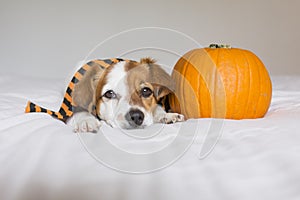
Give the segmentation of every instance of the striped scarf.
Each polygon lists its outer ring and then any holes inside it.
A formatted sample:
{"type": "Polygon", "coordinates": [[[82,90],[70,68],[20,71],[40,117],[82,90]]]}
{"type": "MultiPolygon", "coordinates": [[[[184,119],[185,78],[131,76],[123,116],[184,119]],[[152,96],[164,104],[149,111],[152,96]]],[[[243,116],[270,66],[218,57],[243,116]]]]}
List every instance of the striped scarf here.
{"type": "Polygon", "coordinates": [[[54,111],[47,109],[44,108],[35,104],[30,101],[29,100],[25,109],[25,113],[36,112],[40,112],[47,113],[55,118],[56,118],[65,122],[68,118],[72,116],[74,111],[76,108],[76,106],[72,99],[72,92],[74,88],[74,85],[79,82],[84,75],[91,67],[96,66],[100,67],[101,69],[105,69],[111,65],[117,63],[121,61],[123,61],[123,59],[115,58],[111,58],[113,59],[106,59],[102,60],[98,59],[97,60],[93,60],[85,64],[76,72],[68,86],[64,96],[64,98],[60,108],[59,111],[54,111]]]}

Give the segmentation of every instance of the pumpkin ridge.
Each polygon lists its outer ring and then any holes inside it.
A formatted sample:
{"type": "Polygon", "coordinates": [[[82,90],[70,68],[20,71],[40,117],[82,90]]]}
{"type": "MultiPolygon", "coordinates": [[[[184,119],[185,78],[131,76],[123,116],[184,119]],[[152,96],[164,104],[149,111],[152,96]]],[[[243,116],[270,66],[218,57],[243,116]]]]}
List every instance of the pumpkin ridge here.
{"type": "MultiPolygon", "coordinates": [[[[214,73],[211,71],[210,72],[211,76],[206,75],[208,74],[203,74],[203,81],[205,85],[206,93],[208,99],[205,99],[209,102],[210,106],[208,109],[208,107],[204,107],[205,105],[204,103],[203,105],[205,112],[202,112],[202,114],[206,117],[215,117],[215,105],[213,100],[215,93],[214,95],[214,91],[216,91],[214,87],[215,87],[215,73],[214,73]]],[[[211,62],[213,66],[211,67],[217,66],[214,59],[216,57],[215,54],[217,54],[218,51],[214,52],[216,53],[210,51],[210,49],[205,49],[206,57],[207,55],[207,61],[206,59],[203,65],[207,64],[206,65],[209,67],[211,66],[210,62],[211,62]],[[208,61],[210,63],[205,63],[208,61]]],[[[209,70],[214,70],[212,69],[207,69],[209,70]]],[[[198,72],[201,74],[201,71],[198,72]]],[[[206,72],[205,70],[204,72],[206,72]]]]}
{"type": "MultiPolygon", "coordinates": [[[[253,113],[253,117],[257,116],[257,114],[260,109],[259,102],[261,98],[262,86],[261,88],[263,81],[262,83],[261,77],[262,79],[262,73],[261,75],[262,70],[261,67],[261,63],[257,63],[256,57],[253,56],[251,60],[253,65],[257,67],[256,68],[258,79],[257,78],[258,83],[259,87],[258,85],[259,91],[257,92],[255,91],[258,97],[258,98],[255,102],[255,109],[253,113]]],[[[255,94],[254,96],[256,96],[255,94]]]]}
{"type": "Polygon", "coordinates": [[[243,119],[244,117],[248,112],[249,108],[249,106],[250,92],[252,88],[251,89],[252,83],[252,72],[249,61],[247,57],[243,51],[240,52],[244,55],[243,56],[247,61],[247,66],[249,74],[248,77],[248,92],[249,90],[248,95],[246,102],[246,104],[244,112],[242,116],[243,119]]]}
{"type": "Polygon", "coordinates": [[[258,66],[257,69],[258,67],[257,73],[258,71],[259,81],[259,90],[260,88],[259,93],[258,97],[259,96],[256,102],[257,102],[256,104],[256,108],[254,112],[254,116],[256,116],[259,106],[259,105],[261,98],[262,86],[263,85],[262,82],[261,78],[262,80],[260,69],[259,70],[260,66],[260,63],[257,63],[257,60],[255,59],[252,60],[255,62],[256,66],[258,66]]]}
{"type": "MultiPolygon", "coordinates": [[[[248,111],[250,114],[250,116],[251,118],[255,116],[254,114],[254,110],[255,111],[257,107],[257,103],[258,101],[256,100],[257,96],[258,92],[257,94],[257,89],[255,90],[249,90],[254,92],[253,93],[251,96],[251,103],[250,110],[248,111]]],[[[252,75],[253,76],[251,80],[254,80],[254,83],[250,85],[252,85],[253,88],[253,84],[257,84],[258,79],[257,81],[258,66],[253,66],[252,60],[254,59],[249,59],[248,55],[246,54],[248,61],[251,67],[251,72],[253,72],[252,75]]]]}
{"type": "MultiPolygon", "coordinates": [[[[218,69],[219,59],[220,61],[219,57],[221,52],[221,49],[217,49],[216,57],[217,59],[215,63],[215,66],[213,66],[214,71],[214,75],[213,79],[214,81],[213,94],[214,92],[213,96],[213,100],[211,97],[211,102],[215,102],[213,104],[212,110],[213,108],[213,114],[214,116],[212,117],[217,117],[218,114],[216,108],[217,110],[217,107],[219,103],[219,101],[217,105],[216,102],[218,90],[217,85],[218,87],[218,80],[216,80],[220,77],[219,76],[221,77],[218,69]]],[[[225,116],[226,114],[227,110],[226,112],[225,110],[225,116]]],[[[222,83],[223,85],[224,88],[224,83],[222,83]]],[[[225,117],[224,115],[223,117],[225,117]]],[[[226,105],[226,102],[225,103],[226,105]]]]}
{"type": "MultiPolygon", "coordinates": [[[[199,101],[200,104],[202,109],[201,114],[201,116],[206,117],[212,117],[211,114],[213,108],[213,104],[211,90],[211,77],[206,75],[206,71],[205,69],[203,74],[203,68],[201,72],[201,68],[199,69],[198,70],[199,76],[201,76],[201,81],[203,85],[199,85],[199,93],[201,96],[198,101],[199,101]],[[202,98],[205,97],[205,102],[201,101],[202,98]]],[[[213,56],[209,50],[210,49],[204,49],[204,54],[205,52],[204,58],[201,65],[204,66],[210,66],[211,64],[215,65],[213,62],[213,56]]]]}
{"type": "MultiPolygon", "coordinates": [[[[183,69],[181,73],[179,74],[182,76],[186,77],[186,75],[188,68],[187,66],[191,64],[189,61],[192,57],[192,54],[187,57],[188,58],[183,58],[182,62],[184,62],[183,69]]],[[[186,112],[190,114],[190,110],[188,109],[184,106],[187,102],[186,103],[186,99],[187,98],[183,98],[183,102],[182,100],[180,108],[181,106],[182,108],[180,109],[185,111],[183,112],[186,112]]],[[[183,77],[181,84],[181,85],[185,86],[182,88],[190,87],[191,85],[190,86],[190,81],[184,78],[183,77]]],[[[183,89],[181,89],[180,92],[182,95],[184,97],[188,96],[187,91],[183,89]]]]}
{"type": "MultiPolygon", "coordinates": [[[[269,78],[269,75],[266,69],[264,68],[262,68],[260,72],[260,83],[264,83],[264,84],[260,84],[260,92],[258,104],[257,103],[258,108],[263,107],[263,105],[264,101],[262,101],[263,99],[261,93],[266,91],[267,89],[268,91],[267,85],[269,87],[270,87],[271,81],[269,78]],[[262,79],[267,79],[267,81],[263,82],[262,79]],[[266,85],[265,83],[268,82],[268,84],[266,85]],[[260,105],[261,103],[262,105],[260,105]]],[[[268,105],[264,111],[262,115],[259,111],[258,115],[261,117],[265,116],[264,115],[264,113],[266,113],[268,109],[270,104],[270,100],[269,99],[267,103],[268,105]]],[[[255,61],[255,62],[258,66],[262,66],[263,65],[262,61],[258,58],[256,56],[255,61]]],[[[258,110],[256,110],[255,117],[257,114],[258,110]]],[[[271,97],[272,95],[272,88],[271,91],[271,97]]]]}
{"type": "Polygon", "coordinates": [[[236,95],[235,95],[233,103],[234,107],[232,115],[233,115],[232,117],[238,112],[236,106],[236,105],[238,102],[238,96],[240,88],[239,79],[239,66],[237,66],[238,64],[236,60],[236,56],[232,56],[234,61],[234,66],[236,71],[237,77],[236,75],[235,86],[235,91],[236,95]]]}
{"type": "MultiPolygon", "coordinates": [[[[198,83],[196,88],[192,90],[194,90],[194,94],[197,99],[197,101],[195,98],[195,101],[198,107],[198,112],[201,113],[201,117],[202,116],[204,111],[201,109],[202,107],[200,99],[201,95],[201,90],[200,92],[201,85],[201,81],[205,79],[203,78],[202,74],[198,71],[200,71],[200,68],[199,70],[196,64],[191,64],[191,65],[195,70],[196,72],[197,70],[197,77],[198,83]]],[[[189,59],[191,59],[196,55],[192,54],[189,59]]],[[[190,87],[193,88],[194,84],[191,84],[190,87]]],[[[203,63],[203,61],[200,62],[203,63]]]]}

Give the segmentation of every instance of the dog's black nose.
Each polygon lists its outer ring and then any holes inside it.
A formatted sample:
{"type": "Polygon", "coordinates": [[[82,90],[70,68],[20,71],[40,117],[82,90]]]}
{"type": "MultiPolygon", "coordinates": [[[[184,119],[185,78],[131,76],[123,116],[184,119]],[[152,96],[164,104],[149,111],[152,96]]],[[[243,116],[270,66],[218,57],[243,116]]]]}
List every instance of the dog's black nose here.
{"type": "Polygon", "coordinates": [[[127,115],[127,117],[126,117],[129,122],[130,124],[130,122],[134,122],[134,124],[139,126],[143,123],[144,117],[144,116],[143,112],[137,109],[133,109],[129,111],[127,115]]]}

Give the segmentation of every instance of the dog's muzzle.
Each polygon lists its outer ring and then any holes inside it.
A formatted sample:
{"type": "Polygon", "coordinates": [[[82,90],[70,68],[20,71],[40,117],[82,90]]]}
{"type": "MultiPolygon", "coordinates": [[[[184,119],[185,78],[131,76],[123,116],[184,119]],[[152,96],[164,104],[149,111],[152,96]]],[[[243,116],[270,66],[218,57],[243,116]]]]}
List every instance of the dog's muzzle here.
{"type": "Polygon", "coordinates": [[[142,124],[144,120],[144,113],[138,109],[131,109],[126,115],[125,117],[128,122],[131,126],[136,127],[142,125],[142,124]]]}

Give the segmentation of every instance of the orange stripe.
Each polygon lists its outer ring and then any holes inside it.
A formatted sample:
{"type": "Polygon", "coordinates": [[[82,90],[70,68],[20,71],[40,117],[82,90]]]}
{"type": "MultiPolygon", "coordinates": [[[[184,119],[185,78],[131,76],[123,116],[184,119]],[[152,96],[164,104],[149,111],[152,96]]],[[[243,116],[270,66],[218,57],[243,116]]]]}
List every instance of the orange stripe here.
{"type": "Polygon", "coordinates": [[[106,68],[111,65],[109,64],[108,64],[101,60],[96,60],[92,61],[106,68]]]}
{"type": "Polygon", "coordinates": [[[64,98],[71,103],[72,101],[72,97],[67,93],[66,92],[64,98]]]}
{"type": "Polygon", "coordinates": [[[72,111],[68,111],[67,114],[68,118],[69,117],[73,115],[73,112],[72,111]]]}
{"type": "Polygon", "coordinates": [[[27,104],[26,108],[25,109],[25,113],[29,113],[30,111],[30,103],[32,102],[28,101],[27,104]]]}
{"type": "Polygon", "coordinates": [[[68,86],[72,91],[74,88],[74,83],[72,82],[70,82],[68,86]]]}
{"type": "Polygon", "coordinates": [[[65,112],[68,111],[68,106],[67,108],[66,104],[63,103],[61,106],[61,107],[65,112]]]}
{"type": "Polygon", "coordinates": [[[77,74],[76,72],[74,76],[78,79],[78,81],[81,80],[82,76],[78,71],[77,74]]]}
{"type": "Polygon", "coordinates": [[[83,69],[87,71],[89,68],[90,70],[90,66],[86,64],[82,66],[83,69]]]}
{"type": "Polygon", "coordinates": [[[113,59],[109,59],[114,63],[117,63],[119,61],[115,58],[111,58],[113,59]]]}
{"type": "Polygon", "coordinates": [[[63,119],[63,117],[59,112],[55,112],[55,113],[58,117],[58,119],[63,119]]]}
{"type": "Polygon", "coordinates": [[[52,111],[48,110],[47,109],[47,113],[50,115],[54,114],[53,113],[52,111]]]}
{"type": "Polygon", "coordinates": [[[36,105],[35,108],[35,112],[41,112],[41,107],[40,107],[36,105]]]}
{"type": "Polygon", "coordinates": [[[71,115],[69,114],[73,112],[69,110],[68,106],[63,103],[61,107],[66,113],[67,115],[71,115]]]}

